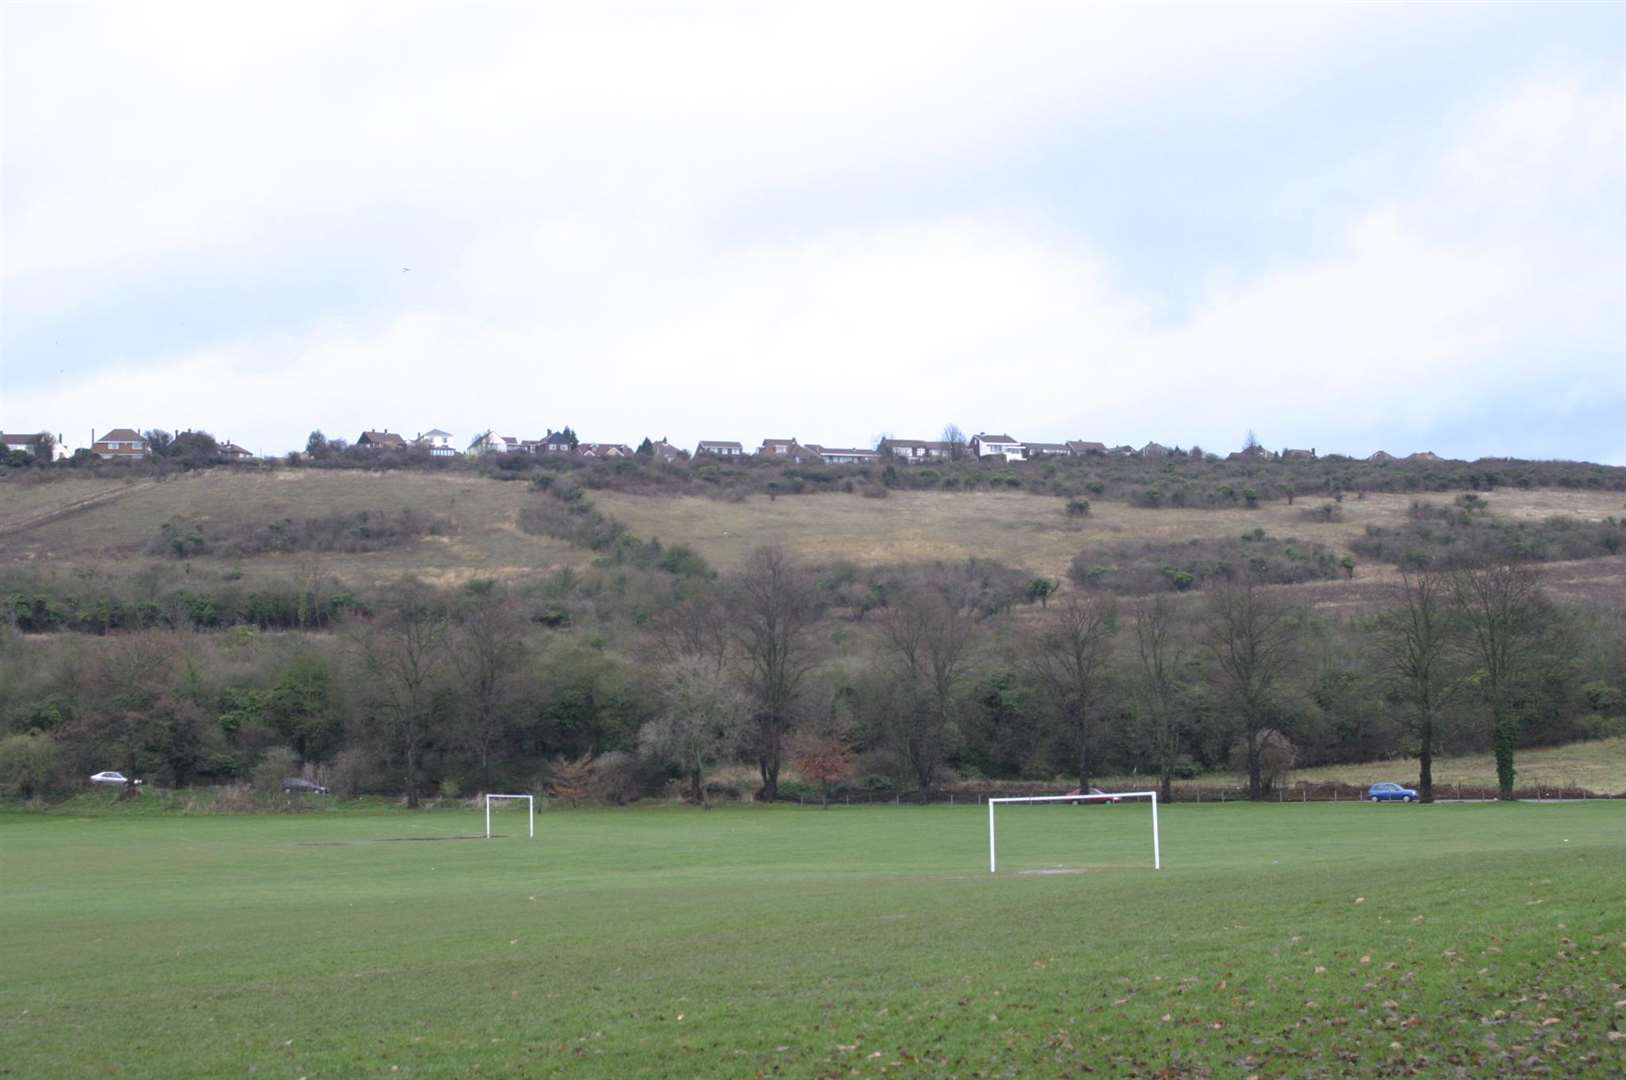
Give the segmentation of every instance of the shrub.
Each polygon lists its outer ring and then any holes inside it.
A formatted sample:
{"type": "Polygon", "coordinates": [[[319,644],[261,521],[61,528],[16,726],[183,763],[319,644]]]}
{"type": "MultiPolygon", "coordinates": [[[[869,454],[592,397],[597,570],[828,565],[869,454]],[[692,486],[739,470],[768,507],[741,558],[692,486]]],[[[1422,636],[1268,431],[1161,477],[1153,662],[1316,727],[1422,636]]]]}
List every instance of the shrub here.
{"type": "Polygon", "coordinates": [[[1069,500],[1066,506],[1066,514],[1071,517],[1084,517],[1089,515],[1092,509],[1089,500],[1074,498],[1069,500]]]}
{"type": "Polygon", "coordinates": [[[1211,538],[1174,542],[1123,543],[1086,550],[1073,559],[1068,576],[1080,586],[1127,594],[1145,594],[1160,591],[1185,591],[1248,574],[1261,584],[1290,584],[1334,579],[1344,574],[1333,551],[1320,543],[1275,538],[1257,528],[1235,539],[1211,538]]]}
{"type": "Polygon", "coordinates": [[[0,795],[24,798],[41,797],[59,788],[62,778],[60,747],[48,736],[38,732],[10,736],[0,741],[0,795]]]}
{"type": "Polygon", "coordinates": [[[280,793],[283,779],[298,775],[299,763],[296,755],[290,750],[284,747],[276,747],[264,753],[251,774],[251,783],[254,790],[261,795],[274,795],[280,793]]]}

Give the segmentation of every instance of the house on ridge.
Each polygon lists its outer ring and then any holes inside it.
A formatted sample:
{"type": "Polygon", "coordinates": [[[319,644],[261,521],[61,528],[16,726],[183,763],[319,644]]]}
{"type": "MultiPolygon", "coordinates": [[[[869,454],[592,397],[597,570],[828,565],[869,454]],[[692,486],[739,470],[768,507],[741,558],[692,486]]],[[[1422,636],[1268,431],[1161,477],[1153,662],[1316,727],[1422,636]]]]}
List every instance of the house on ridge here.
{"type": "Polygon", "coordinates": [[[698,445],[694,457],[709,456],[730,459],[741,459],[744,455],[743,445],[736,441],[723,441],[701,440],[698,445]]]}
{"type": "Polygon", "coordinates": [[[979,459],[999,455],[1010,461],[1021,461],[1026,459],[1026,452],[1024,444],[1005,434],[995,434],[979,433],[970,439],[969,444],[972,454],[979,459]]]}
{"type": "Polygon", "coordinates": [[[489,429],[472,441],[467,450],[468,456],[478,456],[495,453],[523,452],[523,446],[516,437],[498,435],[489,429]]]}
{"type": "Polygon", "coordinates": [[[667,438],[663,436],[662,440],[656,441],[650,440],[654,458],[669,464],[681,461],[688,454],[671,444],[667,438]]]}
{"type": "Polygon", "coordinates": [[[913,463],[935,460],[945,460],[952,456],[953,448],[949,442],[921,440],[887,438],[882,440],[878,449],[882,455],[913,463]]]}
{"type": "Polygon", "coordinates": [[[144,437],[131,428],[117,428],[107,432],[98,439],[93,439],[92,452],[104,460],[142,460],[148,455],[148,444],[144,437]]]}
{"type": "Polygon", "coordinates": [[[382,431],[375,431],[371,430],[363,431],[354,444],[358,449],[379,450],[403,450],[408,447],[403,436],[397,433],[392,433],[386,429],[382,431]]]}
{"type": "Polygon", "coordinates": [[[45,459],[50,460],[61,460],[68,456],[62,444],[62,439],[60,435],[54,438],[47,432],[42,431],[33,433],[14,433],[0,434],[0,452],[22,452],[37,458],[41,457],[41,448],[45,447],[45,459]]]}
{"type": "Polygon", "coordinates": [[[1107,448],[1103,442],[1072,440],[1066,444],[1072,456],[1103,455],[1107,454],[1107,448]]]}
{"type": "Polygon", "coordinates": [[[831,465],[860,465],[877,463],[881,458],[880,451],[861,448],[822,448],[820,454],[823,463],[831,465]]]}
{"type": "Polygon", "coordinates": [[[578,443],[577,452],[580,456],[590,458],[629,458],[633,456],[633,450],[624,444],[588,443],[578,443]]]}
{"type": "Polygon", "coordinates": [[[452,443],[453,437],[451,433],[436,428],[419,434],[412,443],[415,447],[428,450],[431,456],[442,457],[450,457],[455,456],[456,452],[452,443]]]}
{"type": "Polygon", "coordinates": [[[569,454],[575,450],[571,436],[562,431],[556,432],[549,429],[547,435],[537,444],[538,452],[546,454],[569,454]]]}

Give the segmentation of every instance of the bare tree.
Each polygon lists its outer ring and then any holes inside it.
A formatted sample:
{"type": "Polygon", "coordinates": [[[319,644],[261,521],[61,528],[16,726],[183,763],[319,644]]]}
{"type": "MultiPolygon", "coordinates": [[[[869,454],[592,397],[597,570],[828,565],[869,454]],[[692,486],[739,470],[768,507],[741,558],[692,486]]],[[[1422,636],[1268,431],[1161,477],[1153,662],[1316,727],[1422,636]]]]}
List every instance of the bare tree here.
{"type": "Polygon", "coordinates": [[[943,429],[941,436],[941,441],[947,444],[947,449],[950,460],[957,461],[962,460],[966,455],[968,440],[961,428],[956,424],[948,422],[943,429]]]}
{"type": "Polygon", "coordinates": [[[1167,596],[1159,595],[1142,605],[1138,611],[1135,625],[1138,668],[1133,692],[1140,707],[1137,716],[1139,733],[1158,765],[1160,781],[1160,798],[1165,802],[1171,801],[1173,772],[1180,753],[1186,725],[1181,713],[1184,690],[1182,674],[1187,662],[1185,648],[1177,633],[1174,604],[1167,596]]]}
{"type": "Polygon", "coordinates": [[[809,575],[780,546],[772,545],[756,549],[732,583],[729,607],[734,636],[742,658],[744,680],[753,711],[754,728],[753,747],[763,784],[756,797],[763,802],[776,799],[786,735],[794,723],[801,684],[816,660],[812,632],[822,613],[819,593],[809,575]]]}
{"type": "Polygon", "coordinates": [[[708,584],[691,586],[692,591],[653,620],[653,643],[655,651],[669,664],[688,659],[701,659],[707,661],[719,672],[723,671],[729,659],[731,651],[729,620],[722,597],[708,584]]]}
{"type": "Polygon", "coordinates": [[[897,595],[882,613],[880,622],[895,678],[894,686],[901,699],[900,707],[886,711],[883,721],[896,751],[913,776],[924,801],[942,757],[963,687],[964,676],[976,637],[974,611],[968,591],[946,578],[934,582],[918,583],[897,595]]]}
{"type": "Polygon", "coordinates": [[[401,755],[408,807],[420,805],[419,774],[420,760],[432,737],[434,694],[448,656],[449,616],[444,606],[432,594],[418,586],[409,586],[393,598],[377,616],[355,623],[354,651],[368,713],[381,730],[384,738],[401,755]]]}
{"type": "Polygon", "coordinates": [[[1459,619],[1453,603],[1452,582],[1430,571],[1413,572],[1402,569],[1401,582],[1395,589],[1391,606],[1379,615],[1374,626],[1374,646],[1381,668],[1407,707],[1406,721],[1414,739],[1419,761],[1419,798],[1424,803],[1434,802],[1432,764],[1441,715],[1463,685],[1462,672],[1455,659],[1461,639],[1459,619]]]}
{"type": "Polygon", "coordinates": [[[472,582],[464,588],[450,654],[463,691],[463,722],[458,732],[461,743],[477,757],[481,790],[489,790],[491,758],[505,737],[521,685],[525,653],[522,637],[522,622],[509,597],[490,579],[472,582]]]}
{"type": "Polygon", "coordinates": [[[688,785],[690,800],[705,806],[704,777],[708,767],[739,745],[745,704],[734,685],[707,657],[687,656],[664,665],[659,677],[663,701],[662,713],[642,729],[639,742],[643,748],[677,763],[688,785]]]}
{"type": "Polygon", "coordinates": [[[1056,617],[1028,637],[1022,663],[1050,701],[1059,730],[1075,755],[1081,789],[1090,786],[1091,750],[1094,743],[1093,720],[1103,691],[1112,638],[1117,628],[1116,600],[1109,595],[1073,592],[1059,605],[1056,617]]]}
{"type": "Polygon", "coordinates": [[[1242,756],[1248,772],[1250,800],[1263,797],[1263,753],[1277,703],[1280,684],[1296,660],[1297,622],[1283,603],[1248,579],[1216,588],[1209,596],[1204,642],[1214,662],[1218,684],[1241,728],[1242,756]]]}
{"type": "Polygon", "coordinates": [[[1515,698],[1522,684],[1534,676],[1545,662],[1545,642],[1551,627],[1550,608],[1533,569],[1527,565],[1505,562],[1455,571],[1450,587],[1465,624],[1471,652],[1491,714],[1491,739],[1496,762],[1500,799],[1512,800],[1515,776],[1514,759],[1521,721],[1515,698]]]}

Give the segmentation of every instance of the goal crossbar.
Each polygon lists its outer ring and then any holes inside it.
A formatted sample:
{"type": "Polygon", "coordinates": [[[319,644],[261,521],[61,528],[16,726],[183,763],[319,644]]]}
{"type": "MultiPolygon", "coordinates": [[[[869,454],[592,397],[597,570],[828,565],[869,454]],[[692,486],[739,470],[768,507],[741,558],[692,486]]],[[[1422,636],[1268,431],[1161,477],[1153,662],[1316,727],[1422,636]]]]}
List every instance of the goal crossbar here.
{"type": "Polygon", "coordinates": [[[1151,806],[1153,862],[1155,870],[1161,870],[1160,841],[1157,795],[1155,791],[1110,793],[1094,795],[1083,794],[1073,795],[988,798],[989,860],[991,873],[997,873],[996,834],[996,807],[1000,805],[1065,802],[1111,802],[1132,798],[1149,798],[1151,806]]]}
{"type": "Polygon", "coordinates": [[[491,819],[492,801],[497,800],[522,800],[527,803],[528,813],[529,837],[534,839],[534,796],[526,794],[486,794],[485,799],[485,838],[492,839],[491,819]]]}

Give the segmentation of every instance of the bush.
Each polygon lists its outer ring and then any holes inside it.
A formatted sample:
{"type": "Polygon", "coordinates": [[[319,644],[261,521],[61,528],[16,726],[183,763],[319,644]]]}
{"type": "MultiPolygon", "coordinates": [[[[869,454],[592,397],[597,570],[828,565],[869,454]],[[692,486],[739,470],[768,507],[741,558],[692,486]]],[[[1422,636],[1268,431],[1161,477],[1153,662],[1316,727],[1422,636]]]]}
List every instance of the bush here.
{"type": "Polygon", "coordinates": [[[819,790],[815,785],[800,781],[782,779],[778,786],[778,801],[817,803],[821,798],[819,790]]]}
{"type": "Polygon", "coordinates": [[[275,795],[280,793],[283,779],[299,775],[299,762],[297,756],[289,749],[282,747],[276,747],[264,753],[254,768],[251,777],[251,784],[255,792],[264,795],[275,795]]]}
{"type": "Polygon", "coordinates": [[[1089,515],[1091,511],[1090,500],[1074,498],[1069,500],[1066,506],[1066,514],[1071,517],[1084,517],[1089,515]]]}
{"type": "Polygon", "coordinates": [[[11,735],[0,741],[0,795],[23,798],[38,798],[58,789],[62,780],[61,754],[58,746],[49,736],[38,733],[11,735]]]}
{"type": "Polygon", "coordinates": [[[1323,544],[1272,537],[1262,529],[1254,529],[1235,539],[1209,538],[1177,542],[1123,543],[1082,552],[1072,560],[1068,575],[1079,586],[1132,595],[1164,591],[1185,591],[1248,574],[1261,584],[1293,584],[1338,578],[1344,574],[1334,553],[1323,544]]]}

